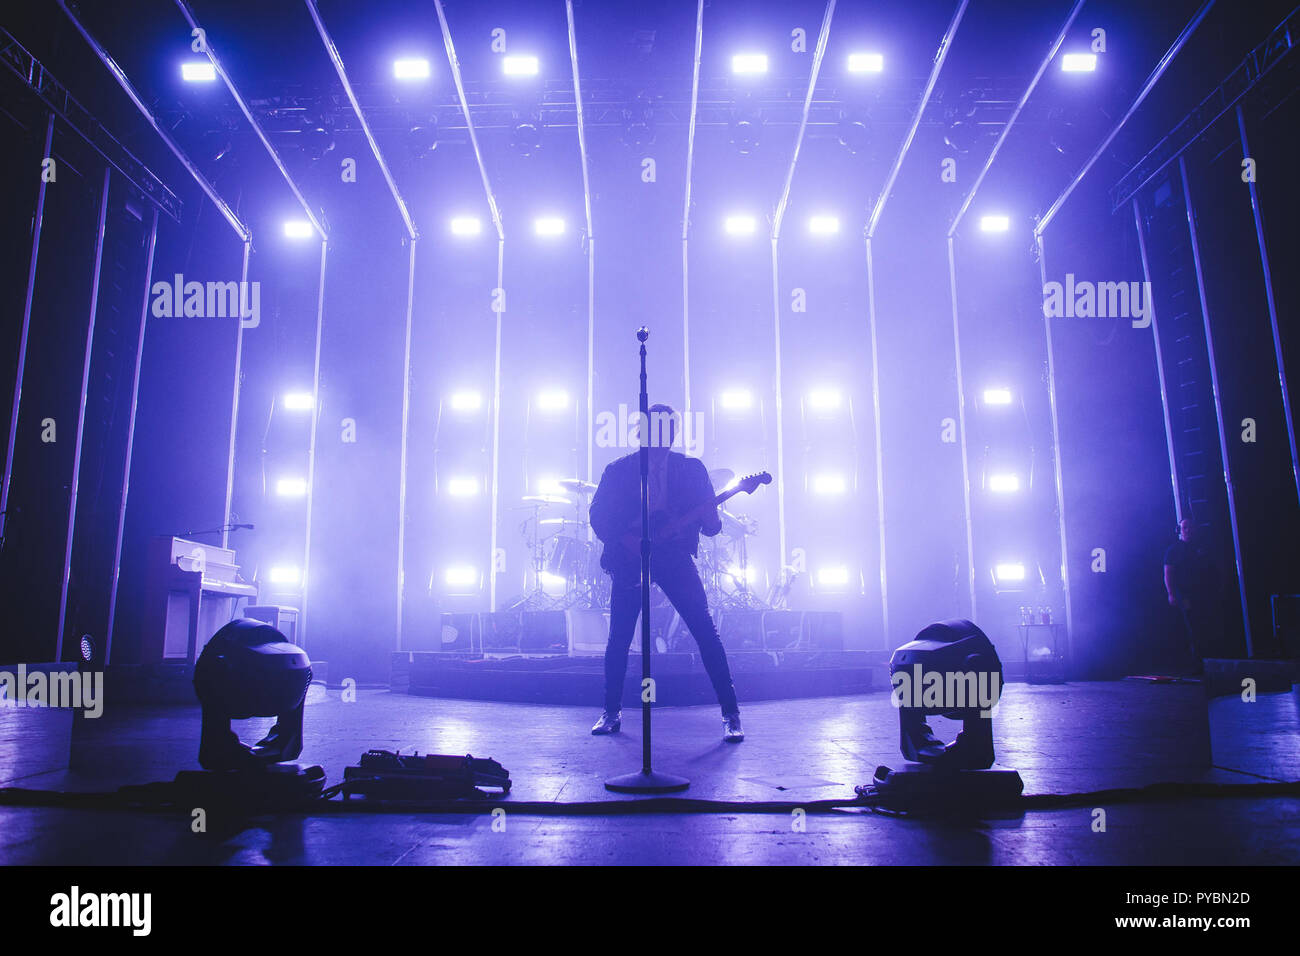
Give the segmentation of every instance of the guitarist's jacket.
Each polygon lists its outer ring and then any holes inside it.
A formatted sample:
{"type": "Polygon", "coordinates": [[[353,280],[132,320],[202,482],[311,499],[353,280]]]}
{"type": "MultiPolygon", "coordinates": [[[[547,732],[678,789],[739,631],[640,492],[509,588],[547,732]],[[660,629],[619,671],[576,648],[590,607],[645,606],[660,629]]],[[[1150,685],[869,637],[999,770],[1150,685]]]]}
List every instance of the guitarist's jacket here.
{"type": "MultiPolygon", "coordinates": [[[[721,522],[715,508],[700,508],[715,497],[705,465],[700,459],[669,450],[667,457],[666,493],[663,501],[650,500],[651,512],[664,511],[663,517],[670,519],[696,509],[703,510],[703,519],[684,529],[684,533],[669,546],[695,556],[700,534],[711,537],[721,532],[721,522]]],[[[589,520],[594,533],[606,546],[606,555],[618,548],[621,536],[630,530],[640,532],[640,479],[639,450],[611,462],[605,469],[590,505],[589,520]]]]}

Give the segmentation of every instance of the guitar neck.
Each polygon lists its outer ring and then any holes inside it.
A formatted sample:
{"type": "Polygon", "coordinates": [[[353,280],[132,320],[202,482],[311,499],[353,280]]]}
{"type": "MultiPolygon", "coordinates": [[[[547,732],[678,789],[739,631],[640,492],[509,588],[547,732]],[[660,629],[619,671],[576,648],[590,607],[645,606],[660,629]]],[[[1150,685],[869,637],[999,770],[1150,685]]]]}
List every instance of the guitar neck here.
{"type": "Polygon", "coordinates": [[[725,502],[742,490],[739,486],[718,494],[710,501],[704,502],[678,520],[683,521],[696,517],[702,516],[705,512],[713,510],[719,507],[725,502]]]}
{"type": "MultiPolygon", "coordinates": [[[[729,499],[742,491],[740,486],[735,487],[720,493],[713,499],[712,507],[715,508],[719,507],[729,499]]],[[[705,506],[701,506],[702,511],[705,506]]]]}

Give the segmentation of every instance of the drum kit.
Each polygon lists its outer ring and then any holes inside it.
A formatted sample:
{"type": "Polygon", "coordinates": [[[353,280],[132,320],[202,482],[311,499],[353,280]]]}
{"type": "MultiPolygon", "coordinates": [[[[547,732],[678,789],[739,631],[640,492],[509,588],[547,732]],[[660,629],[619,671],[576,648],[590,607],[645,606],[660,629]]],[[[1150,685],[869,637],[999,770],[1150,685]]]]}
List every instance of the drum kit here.
{"type": "MultiPolygon", "coordinates": [[[[532,587],[507,608],[511,610],[563,610],[573,608],[609,610],[610,578],[600,567],[601,545],[592,532],[588,517],[590,501],[598,486],[580,478],[564,478],[555,483],[561,494],[525,495],[516,510],[530,512],[518,528],[531,553],[532,587]]],[[[766,608],[770,605],[752,592],[753,573],[748,563],[748,540],[758,532],[757,522],[747,515],[731,513],[724,508],[720,511],[723,527],[719,536],[701,539],[697,563],[711,608],[715,610],[766,608]]],[[[735,479],[735,472],[722,467],[708,473],[715,492],[725,490],[735,479]]],[[[667,602],[656,590],[657,600],[667,602]]]]}

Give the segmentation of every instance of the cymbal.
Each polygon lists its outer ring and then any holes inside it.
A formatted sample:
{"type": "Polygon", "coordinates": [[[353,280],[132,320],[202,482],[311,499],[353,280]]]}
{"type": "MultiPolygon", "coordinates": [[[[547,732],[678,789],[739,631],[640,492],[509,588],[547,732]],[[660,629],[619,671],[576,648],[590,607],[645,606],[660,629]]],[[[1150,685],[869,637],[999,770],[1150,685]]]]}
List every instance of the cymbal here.
{"type": "Polygon", "coordinates": [[[561,526],[577,528],[583,528],[587,527],[586,523],[572,519],[566,518],[548,518],[539,520],[538,524],[544,526],[561,526]]]}
{"type": "Polygon", "coordinates": [[[708,472],[709,479],[714,489],[720,489],[731,483],[735,479],[735,474],[731,469],[725,468],[718,468],[708,472]]]}
{"type": "Polygon", "coordinates": [[[597,489],[597,484],[578,478],[567,478],[557,480],[556,484],[568,491],[586,495],[594,494],[597,489]]]}
{"type": "Polygon", "coordinates": [[[540,505],[550,505],[555,504],[572,505],[573,502],[568,498],[556,495],[531,495],[522,497],[522,501],[531,502],[540,505]]]}

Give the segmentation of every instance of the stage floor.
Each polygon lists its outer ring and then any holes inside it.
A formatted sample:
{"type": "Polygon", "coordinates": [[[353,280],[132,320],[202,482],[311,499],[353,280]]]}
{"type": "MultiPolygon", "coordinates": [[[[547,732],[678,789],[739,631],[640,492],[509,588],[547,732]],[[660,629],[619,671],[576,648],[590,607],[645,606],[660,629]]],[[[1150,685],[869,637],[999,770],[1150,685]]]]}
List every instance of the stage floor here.
{"type": "MultiPolygon", "coordinates": [[[[104,810],[0,807],[0,863],[7,864],[1087,864],[1300,864],[1300,799],[1289,797],[1179,798],[1108,804],[1106,832],[1094,832],[1093,804],[966,823],[890,817],[857,809],[804,817],[800,831],[792,814],[719,813],[556,816],[509,812],[511,801],[633,800],[604,791],[604,778],[640,768],[638,712],[625,710],[625,732],[613,738],[590,737],[597,708],[418,698],[381,690],[361,690],[355,703],[317,687],[307,708],[305,762],[323,765],[332,784],[368,747],[493,756],[512,773],[514,791],[495,804],[507,808],[503,832],[490,816],[360,812],[262,817],[235,831],[192,835],[187,816],[104,810]]],[[[1212,702],[1214,761],[1211,765],[1210,715],[1199,684],[1154,685],[1126,682],[1007,686],[996,725],[999,763],[1021,772],[1027,794],[1074,793],[1163,782],[1255,783],[1264,780],[1300,780],[1300,727],[1296,693],[1264,695],[1253,705],[1228,697],[1212,702]]],[[[860,696],[761,702],[743,707],[747,741],[723,745],[716,707],[666,707],[655,711],[656,766],[691,778],[689,797],[742,801],[810,801],[847,797],[882,764],[900,767],[895,712],[884,692],[860,696]]],[[[0,710],[0,785],[39,789],[97,790],[172,778],[177,770],[195,767],[198,709],[189,707],[117,707],[96,721],[77,721],[70,769],[61,769],[57,728],[68,715],[49,711],[0,710]]]]}

